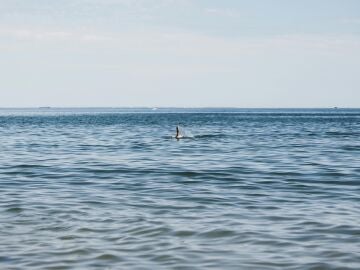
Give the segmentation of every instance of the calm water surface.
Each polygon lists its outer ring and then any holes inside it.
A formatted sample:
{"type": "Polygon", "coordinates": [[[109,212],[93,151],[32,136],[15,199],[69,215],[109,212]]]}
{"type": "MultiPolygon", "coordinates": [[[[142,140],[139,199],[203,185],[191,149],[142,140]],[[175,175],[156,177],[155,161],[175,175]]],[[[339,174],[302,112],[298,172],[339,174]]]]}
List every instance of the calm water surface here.
{"type": "Polygon", "coordinates": [[[360,269],[360,110],[259,110],[209,109],[0,109],[0,269],[360,269]],[[194,136],[178,141],[172,137],[179,122],[194,136]]]}

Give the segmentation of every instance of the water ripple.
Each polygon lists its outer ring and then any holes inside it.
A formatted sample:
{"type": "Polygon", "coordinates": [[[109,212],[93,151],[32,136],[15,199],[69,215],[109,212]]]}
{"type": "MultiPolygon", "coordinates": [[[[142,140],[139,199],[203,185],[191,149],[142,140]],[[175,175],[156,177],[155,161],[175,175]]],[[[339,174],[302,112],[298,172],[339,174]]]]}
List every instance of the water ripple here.
{"type": "Polygon", "coordinates": [[[200,111],[150,113],[146,111],[60,109],[41,112],[30,110],[16,111],[0,110],[0,269],[270,269],[360,269],[360,262],[360,209],[360,166],[358,137],[360,133],[360,110],[322,110],[227,111],[220,113],[200,111]],[[173,140],[174,123],[180,122],[195,135],[189,140],[173,140]]]}

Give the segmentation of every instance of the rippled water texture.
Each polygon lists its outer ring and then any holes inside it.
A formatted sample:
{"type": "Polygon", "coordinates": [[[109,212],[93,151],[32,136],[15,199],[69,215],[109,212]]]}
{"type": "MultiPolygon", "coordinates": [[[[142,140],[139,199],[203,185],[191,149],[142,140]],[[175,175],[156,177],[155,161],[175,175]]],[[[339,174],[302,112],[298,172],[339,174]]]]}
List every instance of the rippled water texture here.
{"type": "Polygon", "coordinates": [[[245,110],[99,109],[1,109],[0,114],[0,269],[338,269],[360,269],[360,110],[245,110]],[[195,137],[178,140],[173,138],[178,122],[195,137]]]}

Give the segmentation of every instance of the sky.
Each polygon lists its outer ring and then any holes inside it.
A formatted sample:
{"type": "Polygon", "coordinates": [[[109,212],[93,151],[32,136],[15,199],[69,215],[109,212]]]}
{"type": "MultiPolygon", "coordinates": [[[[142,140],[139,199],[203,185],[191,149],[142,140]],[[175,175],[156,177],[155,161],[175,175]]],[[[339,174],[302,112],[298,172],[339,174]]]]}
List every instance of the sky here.
{"type": "Polygon", "coordinates": [[[0,0],[0,107],[35,107],[42,106],[65,107],[236,107],[242,108],[337,107],[360,107],[360,0],[151,0],[0,0]]]}

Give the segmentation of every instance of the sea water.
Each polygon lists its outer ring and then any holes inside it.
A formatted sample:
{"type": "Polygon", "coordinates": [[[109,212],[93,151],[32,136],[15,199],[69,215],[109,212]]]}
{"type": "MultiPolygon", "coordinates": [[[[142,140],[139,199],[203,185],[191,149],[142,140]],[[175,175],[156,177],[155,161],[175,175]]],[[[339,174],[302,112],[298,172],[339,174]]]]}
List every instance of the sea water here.
{"type": "Polygon", "coordinates": [[[155,110],[144,108],[128,109],[106,108],[58,109],[47,108],[43,109],[0,109],[0,269],[360,269],[360,109],[303,109],[272,110],[248,109],[176,109],[166,108],[155,110]],[[176,125],[180,124],[192,134],[192,138],[174,139],[176,125]]]}

